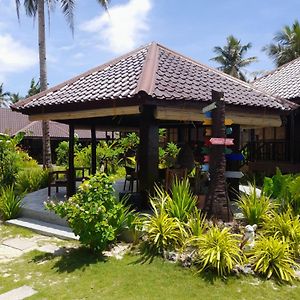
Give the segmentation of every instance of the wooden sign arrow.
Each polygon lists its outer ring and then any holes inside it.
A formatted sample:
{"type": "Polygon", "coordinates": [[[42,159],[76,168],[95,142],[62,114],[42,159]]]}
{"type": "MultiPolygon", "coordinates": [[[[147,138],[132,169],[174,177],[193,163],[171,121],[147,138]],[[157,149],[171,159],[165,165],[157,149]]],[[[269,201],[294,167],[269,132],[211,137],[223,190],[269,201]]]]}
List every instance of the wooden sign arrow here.
{"type": "Polygon", "coordinates": [[[205,112],[204,115],[206,118],[212,118],[212,114],[209,110],[209,112],[205,112]]]}
{"type": "Polygon", "coordinates": [[[209,160],[209,155],[204,155],[204,163],[208,163],[210,159],[209,160]]]}
{"type": "Polygon", "coordinates": [[[232,138],[210,138],[210,140],[209,140],[212,145],[224,145],[228,146],[230,145],[234,145],[233,140],[232,138]]]}
{"type": "Polygon", "coordinates": [[[209,148],[205,147],[201,147],[201,153],[204,154],[208,154],[209,152],[209,148]]]}
{"type": "Polygon", "coordinates": [[[228,126],[232,125],[233,124],[233,120],[231,119],[225,119],[225,125],[228,126]]]}
{"type": "Polygon", "coordinates": [[[244,158],[243,154],[239,153],[233,153],[231,154],[226,154],[226,159],[232,161],[240,161],[244,160],[244,158]]]}
{"type": "Polygon", "coordinates": [[[210,128],[206,128],[205,131],[205,135],[207,136],[211,136],[212,134],[212,129],[210,128]]]}
{"type": "Polygon", "coordinates": [[[226,129],[226,134],[228,135],[232,134],[232,129],[233,128],[229,127],[227,128],[226,129]]]}
{"type": "Polygon", "coordinates": [[[225,154],[231,154],[233,152],[232,149],[225,147],[225,154]]]}
{"type": "Polygon", "coordinates": [[[213,103],[207,106],[203,107],[202,112],[205,113],[210,111],[216,108],[217,106],[216,107],[216,102],[213,103]]]}
{"type": "Polygon", "coordinates": [[[203,172],[208,172],[209,170],[209,165],[208,164],[204,164],[204,166],[203,164],[201,168],[203,172]]]}
{"type": "Polygon", "coordinates": [[[243,177],[245,175],[242,172],[238,171],[226,171],[225,173],[225,177],[228,178],[232,178],[239,179],[243,177]]]}
{"type": "MultiPolygon", "coordinates": [[[[212,119],[204,119],[203,121],[203,125],[212,125],[212,119]]],[[[225,125],[228,126],[232,125],[233,124],[233,120],[231,119],[225,119],[225,125]]]]}
{"type": "Polygon", "coordinates": [[[212,125],[212,119],[204,119],[203,121],[203,125],[212,125]]]}

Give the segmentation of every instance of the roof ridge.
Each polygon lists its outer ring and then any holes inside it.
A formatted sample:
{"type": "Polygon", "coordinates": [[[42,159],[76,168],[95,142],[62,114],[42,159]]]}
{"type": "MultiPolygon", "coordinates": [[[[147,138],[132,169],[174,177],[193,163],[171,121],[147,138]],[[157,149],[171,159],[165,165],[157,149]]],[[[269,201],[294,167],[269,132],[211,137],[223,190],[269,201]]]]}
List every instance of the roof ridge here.
{"type": "Polygon", "coordinates": [[[267,72],[262,76],[252,81],[251,84],[253,84],[260,81],[266,77],[267,77],[273,74],[278,71],[279,71],[285,67],[299,60],[300,62],[300,57],[299,57],[295,59],[294,59],[291,61],[284,64],[279,67],[277,67],[277,68],[267,72]]]}
{"type": "Polygon", "coordinates": [[[30,127],[34,126],[34,124],[39,122],[41,121],[33,121],[31,122],[22,128],[18,130],[14,133],[14,135],[18,134],[20,132],[25,132],[25,131],[30,129],[30,127]]]}
{"type": "Polygon", "coordinates": [[[270,96],[276,100],[283,106],[283,102],[286,102],[295,106],[295,103],[292,102],[286,99],[272,94],[260,89],[256,87],[251,83],[245,82],[215,68],[213,68],[205,64],[199,62],[185,55],[183,55],[179,53],[160,44],[157,44],[157,46],[173,54],[189,61],[207,69],[212,72],[228,78],[229,79],[238,83],[244,86],[260,93],[263,94],[270,96]]]}
{"type": "Polygon", "coordinates": [[[62,125],[66,125],[58,122],[52,121],[50,121],[53,126],[60,130],[68,136],[69,134],[70,133],[61,126],[62,125]]]}
{"type": "Polygon", "coordinates": [[[151,95],[154,88],[154,85],[156,76],[156,72],[158,65],[158,45],[156,42],[152,42],[148,47],[149,47],[143,67],[141,73],[136,89],[136,93],[143,91],[147,93],[149,95],[151,95]]]}
{"type": "Polygon", "coordinates": [[[98,72],[104,69],[109,66],[114,64],[126,58],[131,56],[131,55],[140,51],[145,48],[149,47],[149,44],[145,45],[144,45],[118,57],[113,59],[106,63],[100,65],[78,75],[72,78],[52,87],[48,89],[18,102],[10,106],[11,110],[15,112],[16,108],[21,107],[25,105],[35,98],[39,98],[45,96],[49,93],[54,92],[58,90],[67,85],[73,84],[76,81],[82,77],[85,77],[95,72],[98,72]]]}

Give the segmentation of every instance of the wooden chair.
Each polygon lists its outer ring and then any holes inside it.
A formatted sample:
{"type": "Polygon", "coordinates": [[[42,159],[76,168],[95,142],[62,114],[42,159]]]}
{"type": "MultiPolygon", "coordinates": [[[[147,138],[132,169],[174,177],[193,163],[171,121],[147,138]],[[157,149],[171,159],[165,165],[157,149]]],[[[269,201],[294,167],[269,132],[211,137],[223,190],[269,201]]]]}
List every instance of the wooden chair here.
{"type": "Polygon", "coordinates": [[[138,191],[138,178],[137,173],[135,169],[127,166],[125,166],[126,174],[124,184],[123,190],[125,191],[126,187],[126,183],[128,180],[129,184],[129,191],[132,192],[133,192],[134,182],[136,182],[136,191],[138,191]]]}
{"type": "Polygon", "coordinates": [[[183,179],[187,177],[187,169],[185,168],[181,168],[177,169],[168,169],[166,170],[166,174],[165,187],[167,191],[170,189],[175,178],[179,179],[179,180],[183,179]]]}
{"type": "MultiPolygon", "coordinates": [[[[61,170],[59,171],[53,171],[49,172],[48,193],[48,197],[52,196],[51,195],[51,187],[55,187],[56,189],[56,193],[60,192],[59,191],[59,187],[67,187],[68,181],[68,170],[61,170]]],[[[75,169],[74,167],[75,173],[75,181],[77,182],[81,182],[86,179],[87,179],[86,172],[84,171],[87,171],[89,176],[90,174],[90,168],[88,167],[76,167],[75,169]]]]}

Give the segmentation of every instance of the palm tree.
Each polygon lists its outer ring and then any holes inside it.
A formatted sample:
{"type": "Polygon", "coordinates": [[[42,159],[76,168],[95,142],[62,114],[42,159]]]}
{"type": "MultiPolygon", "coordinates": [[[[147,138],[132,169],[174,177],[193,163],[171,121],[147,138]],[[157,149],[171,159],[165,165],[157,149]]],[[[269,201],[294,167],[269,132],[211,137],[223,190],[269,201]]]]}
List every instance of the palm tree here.
{"type": "Polygon", "coordinates": [[[30,87],[27,93],[26,98],[37,94],[41,91],[39,80],[38,82],[35,82],[35,80],[33,77],[30,83],[30,87]]]}
{"type": "Polygon", "coordinates": [[[277,67],[289,62],[299,57],[300,57],[300,26],[299,21],[296,20],[290,28],[288,25],[284,26],[282,30],[275,34],[273,41],[276,43],[272,43],[264,47],[263,49],[274,61],[277,67]]]}
{"type": "Polygon", "coordinates": [[[5,107],[9,106],[8,104],[10,93],[3,90],[3,83],[1,83],[0,86],[0,107],[4,106],[5,107]]]}
{"type": "MultiPolygon", "coordinates": [[[[27,15],[34,18],[38,15],[38,33],[39,55],[40,77],[40,87],[41,91],[47,90],[47,80],[46,57],[46,50],[45,27],[45,2],[48,6],[48,8],[53,8],[54,4],[60,3],[61,8],[73,33],[74,29],[74,24],[73,15],[75,4],[75,0],[24,0],[24,4],[25,10],[27,15]]],[[[51,149],[50,145],[49,122],[47,121],[42,121],[43,133],[43,166],[48,168],[51,167],[51,149]]],[[[109,0],[96,0],[107,10],[109,0]]],[[[21,5],[20,0],[15,0],[18,18],[19,18],[19,10],[21,5]]]]}
{"type": "Polygon", "coordinates": [[[246,82],[246,77],[242,70],[244,68],[252,63],[257,61],[257,57],[251,57],[245,58],[246,52],[252,47],[251,43],[245,44],[247,45],[242,45],[240,40],[231,35],[227,37],[227,44],[223,48],[219,46],[213,47],[213,52],[218,55],[210,59],[219,63],[220,65],[218,69],[230,75],[240,79],[246,82]]]}
{"type": "Polygon", "coordinates": [[[19,93],[10,93],[9,97],[9,101],[12,103],[16,103],[22,99],[23,99],[22,95],[21,97],[19,93]]]}

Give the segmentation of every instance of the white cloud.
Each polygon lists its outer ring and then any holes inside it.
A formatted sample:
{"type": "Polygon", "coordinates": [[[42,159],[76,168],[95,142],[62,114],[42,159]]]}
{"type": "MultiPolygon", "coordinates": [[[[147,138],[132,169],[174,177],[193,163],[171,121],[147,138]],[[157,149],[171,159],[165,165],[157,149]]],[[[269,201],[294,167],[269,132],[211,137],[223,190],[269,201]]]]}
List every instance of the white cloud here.
{"type": "Polygon", "coordinates": [[[16,73],[27,69],[33,66],[37,63],[37,56],[36,52],[27,47],[23,45],[18,41],[15,40],[11,35],[7,34],[0,34],[0,78],[4,78],[7,73],[16,73]]]}
{"type": "Polygon", "coordinates": [[[81,24],[80,28],[84,31],[99,34],[98,38],[100,38],[100,46],[107,45],[107,48],[115,53],[122,53],[131,50],[139,44],[140,44],[143,39],[144,34],[149,30],[148,19],[148,15],[151,9],[151,0],[129,0],[126,4],[109,7],[109,14],[105,12],[95,18],[81,24]]]}

